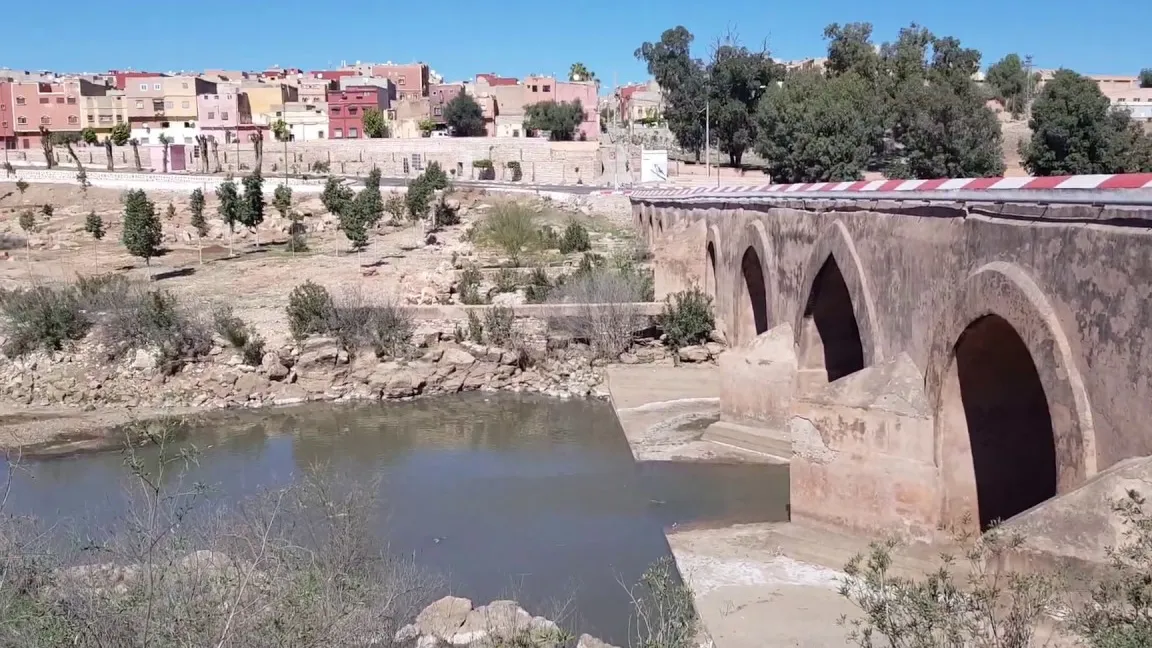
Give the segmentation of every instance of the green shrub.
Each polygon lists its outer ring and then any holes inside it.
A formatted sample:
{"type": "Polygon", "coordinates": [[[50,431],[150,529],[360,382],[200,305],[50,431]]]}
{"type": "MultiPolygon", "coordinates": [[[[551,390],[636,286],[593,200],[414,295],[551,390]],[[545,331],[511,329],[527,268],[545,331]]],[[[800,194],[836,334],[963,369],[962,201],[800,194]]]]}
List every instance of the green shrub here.
{"type": "Polygon", "coordinates": [[[425,184],[432,190],[443,190],[449,188],[449,180],[447,175],[443,170],[438,162],[430,162],[425,169],[421,176],[425,184]]]}
{"type": "Polygon", "coordinates": [[[460,223],[459,208],[447,202],[444,196],[441,197],[434,207],[435,223],[437,227],[456,225],[460,223]]]}
{"type": "Polygon", "coordinates": [[[75,291],[70,288],[55,288],[44,286],[5,292],[0,298],[0,325],[4,338],[3,353],[9,357],[20,356],[38,349],[49,351],[60,351],[66,342],[82,339],[91,328],[92,322],[85,313],[75,291]]]}
{"type": "Polygon", "coordinates": [[[503,250],[511,260],[514,265],[518,266],[522,254],[539,244],[540,236],[539,231],[535,224],[537,214],[528,207],[517,203],[504,203],[495,206],[482,224],[479,236],[480,241],[503,250]]]}
{"type": "Polygon", "coordinates": [[[560,249],[561,245],[561,238],[549,224],[540,229],[540,245],[542,249],[560,249]]]}
{"type": "Polygon", "coordinates": [[[175,295],[163,290],[131,292],[124,302],[109,312],[100,325],[101,332],[114,357],[121,356],[133,349],[156,349],[163,361],[180,361],[205,355],[212,349],[212,337],[208,326],[182,307],[175,295]]]}
{"type": "Polygon", "coordinates": [[[522,168],[519,161],[510,161],[506,163],[506,167],[512,171],[512,176],[511,180],[514,182],[520,181],[523,177],[522,168]]]}
{"type": "Polygon", "coordinates": [[[543,303],[547,298],[553,287],[553,285],[546,272],[542,267],[535,267],[529,277],[528,284],[526,291],[526,297],[529,303],[543,303]]]}
{"type": "Polygon", "coordinates": [[[700,343],[706,340],[715,327],[715,323],[711,298],[699,288],[694,286],[688,290],[674,293],[667,296],[660,320],[661,325],[666,335],[667,344],[675,349],[700,343]]]}
{"type": "Polygon", "coordinates": [[[585,227],[574,221],[568,224],[559,242],[558,248],[561,253],[566,254],[574,252],[584,252],[591,249],[591,245],[589,235],[585,227]]]}
{"type": "Polygon", "coordinates": [[[315,173],[319,173],[326,174],[330,172],[330,162],[326,161],[321,161],[317,160],[312,163],[310,167],[311,171],[315,173]]]}
{"type": "Polygon", "coordinates": [[[320,334],[328,332],[334,308],[331,296],[325,288],[309,280],[295,287],[289,295],[287,310],[290,331],[293,337],[300,339],[312,334],[320,334]]]}
{"type": "Polygon", "coordinates": [[[41,208],[41,212],[44,217],[49,218],[54,215],[54,209],[53,205],[49,204],[43,204],[41,208]]]}
{"type": "Polygon", "coordinates": [[[512,340],[515,315],[512,308],[504,306],[492,306],[485,311],[484,326],[487,332],[489,343],[499,346],[505,346],[512,340]]]}
{"type": "Polygon", "coordinates": [[[408,311],[395,304],[389,303],[376,306],[338,304],[334,311],[332,331],[340,341],[343,346],[351,352],[361,348],[370,348],[379,358],[400,356],[411,341],[414,329],[412,318],[408,311]]]}
{"type": "Polygon", "coordinates": [[[241,349],[243,361],[250,366],[260,366],[263,360],[266,344],[264,339],[257,333],[251,332],[248,338],[241,349]]]}
{"type": "Polygon", "coordinates": [[[98,275],[78,276],[75,288],[82,307],[91,313],[105,311],[124,301],[127,297],[131,287],[131,283],[125,275],[112,273],[98,275]]]}
{"type": "Polygon", "coordinates": [[[479,292],[479,287],[483,277],[481,271],[473,264],[471,264],[462,271],[457,284],[457,292],[461,303],[468,305],[474,305],[483,304],[485,301],[479,292]]]}
{"type": "Polygon", "coordinates": [[[508,293],[515,292],[518,287],[519,278],[516,272],[509,268],[501,268],[497,273],[494,280],[496,293],[508,293]]]}
{"type": "Polygon", "coordinates": [[[405,203],[408,210],[409,216],[412,220],[420,220],[426,217],[428,212],[432,194],[434,190],[425,179],[423,175],[409,182],[405,196],[405,203]]]}
{"type": "Polygon", "coordinates": [[[481,343],[483,340],[484,328],[481,320],[474,310],[470,310],[468,313],[468,336],[474,343],[481,343]]]}
{"type": "Polygon", "coordinates": [[[231,307],[227,305],[217,305],[212,312],[213,325],[217,333],[236,349],[243,349],[247,344],[252,336],[252,332],[242,319],[235,315],[231,307]]]}

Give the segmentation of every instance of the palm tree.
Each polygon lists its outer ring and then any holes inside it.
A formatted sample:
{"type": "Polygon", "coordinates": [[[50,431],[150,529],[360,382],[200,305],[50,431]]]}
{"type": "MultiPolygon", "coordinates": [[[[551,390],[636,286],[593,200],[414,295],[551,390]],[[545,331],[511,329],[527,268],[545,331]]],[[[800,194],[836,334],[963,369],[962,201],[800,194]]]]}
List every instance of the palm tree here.
{"type": "Polygon", "coordinates": [[[169,170],[169,156],[170,146],[173,141],[171,137],[168,136],[164,133],[160,133],[158,140],[162,147],[162,163],[163,173],[167,174],[169,170]]]}
{"type": "Polygon", "coordinates": [[[585,65],[579,61],[571,65],[569,75],[569,81],[592,81],[596,80],[595,73],[589,71],[585,65]]]}
{"type": "Polygon", "coordinates": [[[128,141],[133,150],[134,156],[135,165],[137,172],[142,171],[142,167],[139,149],[139,141],[137,138],[133,138],[128,141]]]}
{"type": "Polygon", "coordinates": [[[107,170],[112,171],[114,170],[113,150],[113,143],[111,138],[106,136],[102,143],[105,150],[107,170]]]}

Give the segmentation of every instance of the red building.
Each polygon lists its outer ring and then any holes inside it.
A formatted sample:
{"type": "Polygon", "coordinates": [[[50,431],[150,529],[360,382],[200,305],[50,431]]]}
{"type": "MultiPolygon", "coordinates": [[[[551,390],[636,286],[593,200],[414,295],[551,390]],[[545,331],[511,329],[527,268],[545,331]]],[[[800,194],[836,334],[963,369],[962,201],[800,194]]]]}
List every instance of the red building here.
{"type": "Polygon", "coordinates": [[[4,79],[0,84],[0,149],[16,149],[15,125],[16,119],[13,103],[12,83],[4,79]]]}
{"type": "Polygon", "coordinates": [[[113,77],[115,90],[126,90],[126,84],[132,79],[147,77],[163,77],[167,75],[161,73],[138,71],[129,71],[109,70],[108,75],[113,77]]]}
{"type": "Polygon", "coordinates": [[[328,90],[327,97],[329,116],[329,139],[354,139],[365,138],[363,123],[364,110],[377,109],[383,112],[388,110],[389,104],[387,89],[375,86],[352,86],[341,90],[328,90]]]}

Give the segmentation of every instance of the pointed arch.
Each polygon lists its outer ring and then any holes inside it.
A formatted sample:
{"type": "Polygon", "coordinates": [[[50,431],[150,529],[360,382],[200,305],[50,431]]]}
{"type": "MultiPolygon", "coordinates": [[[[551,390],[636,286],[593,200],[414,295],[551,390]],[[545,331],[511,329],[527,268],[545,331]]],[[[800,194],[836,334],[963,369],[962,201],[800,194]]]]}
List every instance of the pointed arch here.
{"type": "Polygon", "coordinates": [[[872,293],[852,238],[842,221],[837,220],[824,230],[814,243],[812,252],[804,269],[801,296],[804,300],[796,311],[793,324],[798,346],[802,342],[800,338],[805,330],[805,317],[811,315],[808,306],[818,280],[829,279],[830,261],[834,262],[837,271],[849,296],[860,343],[863,366],[872,366],[884,360],[884,353],[872,293]]]}
{"type": "Polygon", "coordinates": [[[738,344],[746,344],[773,326],[774,282],[775,259],[764,224],[759,219],[748,219],[745,227],[736,241],[736,245],[731,251],[734,263],[731,284],[733,290],[731,303],[734,317],[730,321],[738,344]]]}
{"type": "Polygon", "coordinates": [[[1011,263],[993,262],[971,273],[959,290],[953,308],[941,318],[934,335],[925,379],[926,389],[935,411],[934,446],[942,484],[941,514],[945,524],[960,524],[967,517],[982,524],[1012,516],[1054,495],[1077,488],[1097,472],[1096,446],[1092,412],[1080,369],[1054,307],[1027,272],[1011,263]]]}

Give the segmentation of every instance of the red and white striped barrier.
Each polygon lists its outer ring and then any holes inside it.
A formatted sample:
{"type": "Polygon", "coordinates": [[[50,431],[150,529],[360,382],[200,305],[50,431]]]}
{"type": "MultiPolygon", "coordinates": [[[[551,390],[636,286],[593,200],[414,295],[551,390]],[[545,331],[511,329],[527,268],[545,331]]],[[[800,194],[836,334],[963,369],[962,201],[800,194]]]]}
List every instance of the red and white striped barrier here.
{"type": "Polygon", "coordinates": [[[1077,190],[1123,190],[1152,189],[1152,173],[1112,174],[1035,177],[1012,177],[912,180],[887,180],[785,184],[743,185],[681,188],[663,187],[632,190],[631,195],[637,198],[669,198],[737,194],[774,194],[785,193],[818,194],[824,192],[858,193],[982,191],[1077,190]]]}

